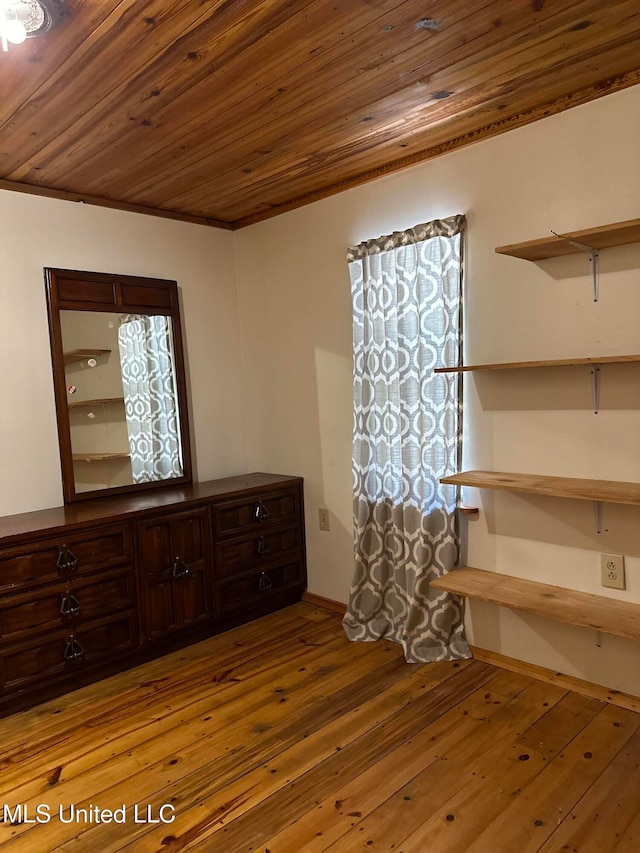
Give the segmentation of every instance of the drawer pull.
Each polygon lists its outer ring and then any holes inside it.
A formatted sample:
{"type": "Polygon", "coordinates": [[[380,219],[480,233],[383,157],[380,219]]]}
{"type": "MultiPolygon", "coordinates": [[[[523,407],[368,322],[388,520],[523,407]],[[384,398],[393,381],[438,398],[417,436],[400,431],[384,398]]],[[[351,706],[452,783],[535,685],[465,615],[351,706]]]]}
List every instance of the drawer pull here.
{"type": "Polygon", "coordinates": [[[267,508],[260,500],[254,508],[254,519],[261,523],[265,522],[269,517],[269,512],[267,508]]]}
{"type": "Polygon", "coordinates": [[[64,653],[64,661],[72,661],[81,659],[84,655],[84,649],[74,636],[72,634],[67,640],[64,653]]]}
{"type": "Polygon", "coordinates": [[[259,577],[258,587],[260,592],[264,594],[272,588],[272,582],[268,575],[263,570],[259,577]]]}
{"type": "Polygon", "coordinates": [[[264,537],[261,536],[258,541],[257,546],[257,552],[260,557],[266,558],[270,552],[270,549],[264,537]]]}
{"type": "Polygon", "coordinates": [[[189,573],[189,569],[185,562],[179,558],[175,558],[172,567],[172,574],[174,578],[179,578],[186,577],[189,573]]]}
{"type": "Polygon", "coordinates": [[[63,595],[60,607],[60,612],[61,616],[66,618],[75,617],[80,614],[80,605],[75,595],[68,593],[63,595]]]}
{"type": "Polygon", "coordinates": [[[69,548],[64,544],[59,550],[59,551],[56,563],[56,567],[59,574],[64,575],[72,572],[77,569],[77,559],[69,548]]]}

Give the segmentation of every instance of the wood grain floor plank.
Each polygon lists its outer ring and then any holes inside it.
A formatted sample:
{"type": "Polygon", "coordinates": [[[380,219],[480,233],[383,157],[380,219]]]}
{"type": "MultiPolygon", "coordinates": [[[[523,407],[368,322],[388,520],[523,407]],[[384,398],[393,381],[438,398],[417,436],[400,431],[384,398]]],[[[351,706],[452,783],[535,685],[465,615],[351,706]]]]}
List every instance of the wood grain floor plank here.
{"type": "Polygon", "coordinates": [[[612,849],[613,853],[636,853],[640,848],[640,809],[633,820],[622,834],[615,845],[612,849]]]}
{"type": "Polygon", "coordinates": [[[619,839],[640,812],[640,732],[636,732],[563,821],[545,844],[540,849],[540,853],[550,853],[559,849],[578,850],[588,853],[606,853],[612,849],[612,827],[615,828],[615,840],[619,839]]]}
{"type": "Polygon", "coordinates": [[[388,850],[406,839],[450,799],[468,786],[487,764],[495,762],[511,751],[514,738],[546,712],[547,708],[562,699],[564,693],[549,685],[543,686],[536,682],[498,710],[484,730],[473,738],[461,740],[436,762],[400,789],[381,806],[327,849],[335,853],[347,853],[369,849],[388,850]]]}
{"type": "MultiPolygon", "coordinates": [[[[230,785],[275,759],[288,749],[300,744],[307,746],[314,734],[353,709],[358,709],[385,691],[391,699],[391,711],[409,702],[415,691],[423,692],[431,686],[415,670],[413,678],[407,675],[411,670],[396,659],[376,671],[373,678],[366,677],[353,679],[352,683],[315,700],[306,710],[298,714],[290,706],[281,716],[280,722],[271,723],[262,710],[255,732],[241,732],[236,744],[219,757],[212,757],[205,767],[182,778],[179,787],[175,792],[181,814],[176,824],[184,825],[191,833],[193,820],[198,827],[202,819],[201,804],[206,801],[209,811],[217,815],[227,813],[230,785]],[[407,677],[416,684],[406,683],[407,677]]],[[[428,681],[445,679],[453,670],[453,664],[443,665],[440,676],[434,675],[428,681]]],[[[93,831],[88,849],[99,840],[100,849],[106,850],[106,839],[93,831]]],[[[134,850],[147,849],[137,836],[134,850]]],[[[383,697],[377,711],[382,712],[388,697],[383,697]]],[[[372,723],[367,713],[361,712],[367,724],[372,723]]],[[[166,792],[159,790],[158,797],[166,796],[166,792]]],[[[156,849],[152,840],[150,849],[156,849]]]]}
{"type": "MultiPolygon", "coordinates": [[[[74,767],[66,765],[54,788],[48,784],[49,773],[39,775],[38,790],[27,801],[24,788],[13,789],[13,796],[34,806],[44,800],[53,810],[71,801],[83,808],[100,797],[106,809],[123,804],[122,797],[149,798],[157,789],[179,782],[191,771],[201,781],[203,764],[214,766],[217,758],[233,752],[233,765],[237,764],[236,752],[281,721],[287,722],[299,703],[320,700],[325,692],[331,693],[353,677],[344,667],[345,660],[352,660],[352,652],[343,640],[339,638],[342,648],[337,652],[329,646],[326,652],[322,644],[307,646],[298,655],[296,668],[288,661],[281,667],[269,667],[261,679],[251,682],[246,688],[242,681],[229,683],[223,699],[212,695],[204,707],[198,702],[198,721],[182,716],[182,709],[173,715],[157,737],[147,739],[144,726],[138,729],[135,745],[128,743],[118,750],[118,744],[107,744],[108,761],[101,765],[103,772],[95,773],[98,765],[90,753],[80,765],[81,772],[73,774],[74,767]],[[202,747],[203,741],[209,748],[205,751],[202,747]]],[[[404,667],[397,647],[385,644],[379,648],[360,646],[358,666],[364,680],[372,670],[383,683],[386,669],[398,675],[404,667]]],[[[30,838],[44,836],[43,827],[12,828],[12,840],[26,844],[20,836],[27,832],[30,838]]],[[[55,840],[58,844],[68,836],[70,827],[56,824],[55,840]]],[[[219,684],[211,685],[215,694],[219,684]]],[[[4,837],[0,827],[0,841],[4,837]]]]}
{"type": "MultiPolygon", "coordinates": [[[[100,730],[103,742],[111,741],[111,732],[121,737],[125,731],[132,732],[160,722],[159,717],[169,717],[172,712],[183,712],[192,704],[190,713],[195,716],[210,705],[213,696],[227,691],[233,686],[236,695],[243,692],[242,683],[250,694],[262,684],[268,684],[278,673],[278,666],[288,670],[293,660],[299,660],[301,654],[300,645],[309,650],[309,662],[344,645],[341,638],[335,636],[335,628],[326,628],[321,624],[306,627],[304,634],[284,632],[285,642],[278,645],[262,644],[263,655],[259,657],[235,648],[215,658],[215,665],[209,656],[185,666],[181,657],[174,657],[164,666],[177,667],[169,676],[158,671],[152,675],[145,666],[144,675],[137,688],[122,693],[115,701],[94,699],[89,717],[85,709],[54,718],[61,725],[43,725],[39,719],[37,732],[28,726],[22,740],[4,748],[0,766],[0,793],[13,778],[12,770],[19,774],[25,773],[29,761],[68,762],[74,755],[74,743],[86,748],[86,727],[100,730]]],[[[0,736],[8,727],[0,724],[0,736]]],[[[137,676],[127,673],[132,679],[137,676]]]]}
{"type": "Polygon", "coordinates": [[[640,714],[572,692],[567,686],[538,681],[533,672],[517,673],[475,660],[421,665],[405,664],[400,646],[389,643],[354,644],[345,640],[340,615],[305,602],[284,611],[33,709],[1,720],[0,799],[9,804],[45,802],[54,806],[54,818],[46,825],[0,824],[0,853],[266,853],[311,853],[386,850],[407,853],[527,853],[538,849],[638,853],[640,833],[640,714]],[[55,808],[127,805],[128,823],[62,824],[55,808]],[[131,813],[136,802],[156,813],[164,802],[174,805],[177,819],[170,825],[134,824],[131,813]]]}
{"type": "MultiPolygon", "coordinates": [[[[526,788],[518,799],[509,805],[487,829],[479,834],[476,840],[469,848],[469,853],[485,853],[489,849],[517,850],[526,853],[537,852],[585,794],[638,729],[640,725],[640,715],[606,704],[601,713],[575,738],[562,751],[526,788]]],[[[615,831],[610,824],[610,842],[613,847],[615,831]]]]}
{"type": "MultiPolygon", "coordinates": [[[[234,822],[227,827],[221,841],[231,849],[244,850],[257,843],[262,843],[269,829],[276,827],[280,819],[274,816],[284,813],[297,817],[334,789],[336,776],[345,782],[349,781],[437,719],[469,695],[485,685],[491,677],[490,671],[474,669],[472,675],[470,666],[458,677],[435,689],[428,695],[413,703],[387,722],[373,728],[357,741],[308,773],[293,786],[288,787],[266,800],[243,819],[234,822]]],[[[194,850],[203,851],[207,848],[202,845],[194,845],[194,850]]],[[[340,850],[344,842],[340,839],[340,850]]]]}
{"type": "MultiPolygon", "coordinates": [[[[193,670],[208,668],[224,659],[225,666],[235,665],[242,660],[252,660],[266,656],[288,642],[304,641],[306,635],[314,630],[311,619],[292,608],[287,608],[269,617],[274,636],[265,633],[263,619],[257,621],[180,650],[144,665],[48,701],[8,720],[0,720],[0,736],[3,746],[0,764],[12,756],[14,746],[22,757],[24,750],[40,743],[43,737],[62,739],[67,732],[86,727],[87,713],[96,722],[99,714],[117,713],[145,695],[150,701],[158,699],[159,689],[164,681],[168,689],[179,693],[182,676],[189,684],[193,670]],[[22,722],[20,726],[14,725],[17,718],[22,722]]],[[[331,631],[336,635],[335,620],[331,631]]],[[[310,615],[320,609],[314,608],[310,615]]]]}
{"type": "Polygon", "coordinates": [[[536,750],[543,758],[554,757],[587,725],[604,709],[605,705],[600,701],[574,693],[569,693],[562,701],[553,707],[523,733],[515,742],[520,751],[524,752],[536,750]]]}
{"type": "Polygon", "coordinates": [[[339,838],[442,755],[453,745],[467,737],[474,738],[502,705],[506,696],[513,698],[531,684],[531,680],[521,677],[509,678],[510,673],[499,673],[488,685],[475,692],[437,720],[376,763],[365,772],[334,792],[284,829],[264,843],[264,847],[279,853],[296,853],[303,849],[308,853],[318,853],[339,838]]]}
{"type": "MultiPolygon", "coordinates": [[[[283,678],[291,668],[291,656],[279,657],[261,669],[248,674],[240,667],[231,670],[226,678],[217,678],[208,691],[201,684],[195,692],[185,691],[178,697],[164,697],[161,705],[147,703],[137,714],[135,708],[125,715],[117,715],[90,726],[101,731],[99,746],[81,733],[58,744],[48,741],[46,746],[4,771],[0,780],[0,797],[5,796],[8,789],[24,803],[50,792],[49,772],[37,774],[27,785],[15,788],[15,780],[27,773],[32,765],[35,769],[44,767],[59,768],[57,789],[62,797],[67,794],[67,783],[95,770],[102,762],[108,762],[110,771],[119,779],[120,765],[134,748],[139,759],[151,748],[156,749],[163,736],[171,740],[168,752],[185,747],[200,738],[214,734],[216,730],[209,721],[215,718],[219,728],[227,727],[234,719],[242,719],[253,709],[258,708],[270,698],[274,681],[283,678]],[[241,704],[243,699],[252,704],[241,704]]],[[[303,660],[305,668],[327,669],[338,665],[339,658],[334,654],[340,639],[319,648],[309,649],[303,658],[296,648],[293,655],[299,665],[303,660]]],[[[280,691],[290,691],[293,683],[284,678],[280,691]]],[[[106,785],[106,776],[100,775],[100,783],[106,785]]]]}
{"type": "Polygon", "coordinates": [[[444,804],[410,836],[402,841],[403,853],[422,853],[427,843],[439,853],[453,853],[470,848],[480,832],[514,801],[543,770],[546,764],[603,709],[593,700],[573,694],[568,694],[530,727],[529,732],[545,728],[551,735],[541,742],[537,733],[531,737],[515,738],[509,750],[486,761],[467,785],[444,804]]]}
{"type": "Polygon", "coordinates": [[[191,840],[223,847],[237,844],[236,840],[225,837],[226,827],[246,815],[267,798],[304,783],[304,775],[346,750],[370,730],[374,722],[378,725],[392,718],[403,705],[418,698],[423,691],[420,678],[412,677],[413,689],[408,697],[401,695],[407,691],[402,685],[387,686],[381,683],[378,693],[348,712],[340,715],[313,732],[305,731],[306,737],[297,736],[294,742],[267,762],[263,761],[250,772],[240,776],[220,790],[218,780],[212,779],[204,788],[201,779],[194,778],[191,790],[184,786],[180,794],[191,801],[191,807],[172,828],[171,836],[175,841],[169,844],[166,831],[159,831],[131,846],[137,853],[160,849],[181,849],[188,846],[191,840]],[[209,813],[217,814],[217,820],[202,831],[201,807],[203,803],[209,813]],[[211,782],[219,789],[212,794],[208,794],[207,787],[211,788],[211,782]]]}
{"type": "MultiPolygon", "coordinates": [[[[316,770],[322,762],[343,754],[349,758],[349,745],[385,722],[390,722],[399,712],[435,686],[435,681],[431,677],[425,684],[425,673],[417,669],[405,685],[401,684],[387,686],[380,682],[378,693],[349,712],[328,723],[323,729],[310,733],[305,725],[303,738],[299,737],[285,750],[276,755],[269,765],[269,774],[259,786],[259,801],[270,795],[282,796],[285,788],[306,787],[306,773],[316,770]],[[321,757],[309,761],[309,755],[318,750],[318,745],[324,750],[321,757]]],[[[219,805],[220,815],[217,825],[210,828],[210,833],[216,832],[210,843],[225,847],[238,844],[237,839],[226,838],[226,826],[246,814],[251,806],[258,806],[253,779],[259,779],[259,773],[238,777],[238,791],[244,786],[249,793],[244,797],[237,797],[231,810],[225,808],[228,786],[203,800],[206,791],[196,790],[191,811],[194,821],[198,818],[197,804],[204,801],[210,811],[219,805]]],[[[192,825],[185,830],[181,821],[174,829],[175,847],[179,849],[194,837],[192,825]]],[[[131,850],[142,852],[159,849],[160,844],[166,845],[165,833],[157,831],[155,845],[151,837],[131,850]]],[[[446,671],[442,670],[436,679],[445,680],[446,671]]],[[[340,767],[340,778],[344,777],[344,769],[340,767]]],[[[450,669],[448,674],[452,675],[456,670],[450,669]]]]}

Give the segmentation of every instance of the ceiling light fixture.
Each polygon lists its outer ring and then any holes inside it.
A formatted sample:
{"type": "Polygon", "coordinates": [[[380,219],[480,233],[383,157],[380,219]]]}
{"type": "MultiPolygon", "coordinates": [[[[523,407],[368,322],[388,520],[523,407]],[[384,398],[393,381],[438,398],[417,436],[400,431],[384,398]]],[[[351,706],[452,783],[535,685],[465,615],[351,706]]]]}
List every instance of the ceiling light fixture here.
{"type": "Polygon", "coordinates": [[[3,51],[7,51],[9,43],[14,44],[22,44],[26,38],[42,35],[55,28],[63,19],[68,14],[64,0],[0,0],[0,36],[3,51]]]}

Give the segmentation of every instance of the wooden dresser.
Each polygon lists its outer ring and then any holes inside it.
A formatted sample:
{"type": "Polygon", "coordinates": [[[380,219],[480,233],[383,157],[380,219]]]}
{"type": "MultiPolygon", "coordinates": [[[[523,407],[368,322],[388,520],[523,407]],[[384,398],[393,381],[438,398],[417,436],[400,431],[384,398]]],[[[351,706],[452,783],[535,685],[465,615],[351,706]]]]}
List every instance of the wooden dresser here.
{"type": "Polygon", "coordinates": [[[78,503],[68,506],[0,518],[0,714],[10,713],[298,601],[306,585],[306,569],[302,479],[294,477],[257,473],[184,486],[78,503]]]}

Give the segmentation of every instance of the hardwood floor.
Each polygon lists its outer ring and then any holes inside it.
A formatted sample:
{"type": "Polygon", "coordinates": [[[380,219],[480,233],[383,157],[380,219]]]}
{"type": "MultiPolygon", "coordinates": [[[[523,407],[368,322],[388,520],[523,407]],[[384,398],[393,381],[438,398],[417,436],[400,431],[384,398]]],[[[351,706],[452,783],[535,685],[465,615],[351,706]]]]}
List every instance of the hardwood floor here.
{"type": "Polygon", "coordinates": [[[10,807],[0,828],[0,851],[84,853],[186,851],[212,853],[392,850],[396,853],[523,853],[527,851],[610,851],[636,853],[640,848],[640,714],[475,660],[419,666],[404,664],[400,648],[389,643],[351,644],[344,638],[339,615],[305,602],[0,722],[0,803],[10,807]],[[110,808],[123,823],[105,822],[110,808]],[[141,822],[172,816],[171,823],[141,822]],[[72,806],[86,811],[73,820],[72,806]]]}

